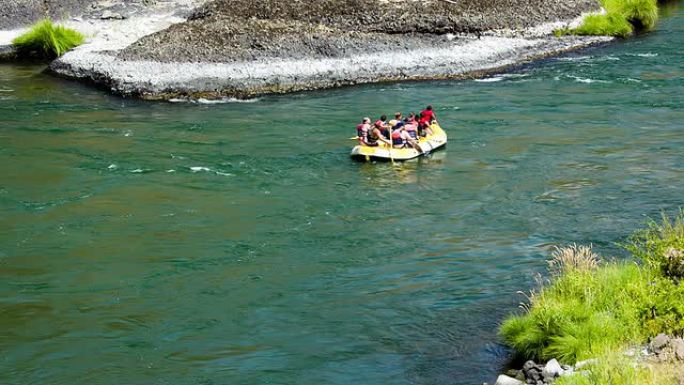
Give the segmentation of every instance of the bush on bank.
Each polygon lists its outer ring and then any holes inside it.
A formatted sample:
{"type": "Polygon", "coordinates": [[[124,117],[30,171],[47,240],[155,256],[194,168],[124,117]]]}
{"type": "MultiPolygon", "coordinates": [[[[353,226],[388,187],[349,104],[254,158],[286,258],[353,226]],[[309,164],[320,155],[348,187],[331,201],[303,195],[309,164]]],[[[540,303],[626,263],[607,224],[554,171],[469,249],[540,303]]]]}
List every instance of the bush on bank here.
{"type": "Polygon", "coordinates": [[[625,247],[643,263],[627,262],[601,262],[590,248],[574,246],[555,250],[552,262],[550,283],[530,294],[525,314],[511,316],[501,324],[500,333],[505,342],[526,358],[541,360],[556,358],[567,364],[573,364],[578,360],[600,357],[599,363],[586,378],[565,379],[558,384],[657,384],[664,383],[647,368],[624,365],[623,353],[628,347],[643,344],[651,337],[661,333],[684,335],[684,285],[679,282],[684,270],[684,211],[673,221],[666,217],[659,223],[651,222],[647,229],[636,233],[625,247]]]}
{"type": "Polygon", "coordinates": [[[654,28],[658,19],[658,7],[657,0],[601,0],[602,7],[606,10],[604,14],[593,14],[586,16],[579,27],[575,29],[564,29],[555,31],[557,35],[567,34],[586,35],[603,35],[621,37],[625,37],[630,35],[636,31],[649,30],[654,28]]]}
{"type": "Polygon", "coordinates": [[[62,55],[69,50],[83,43],[85,39],[83,35],[75,30],[53,24],[50,19],[45,19],[33,25],[30,30],[14,39],[12,43],[17,49],[18,56],[26,58],[53,59],[62,55]]]}

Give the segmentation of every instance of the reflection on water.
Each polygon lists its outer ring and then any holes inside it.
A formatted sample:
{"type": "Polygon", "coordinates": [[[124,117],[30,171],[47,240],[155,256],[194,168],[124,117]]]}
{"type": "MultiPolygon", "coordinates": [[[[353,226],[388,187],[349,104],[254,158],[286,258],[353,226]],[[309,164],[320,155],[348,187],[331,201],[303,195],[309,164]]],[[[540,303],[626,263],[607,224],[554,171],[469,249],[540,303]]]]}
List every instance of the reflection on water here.
{"type": "Polygon", "coordinates": [[[563,242],[592,243],[606,254],[621,254],[614,244],[643,223],[644,217],[682,206],[684,156],[681,53],[670,48],[681,45],[681,11],[662,22],[660,32],[548,62],[487,82],[432,82],[350,88],[261,99],[251,103],[151,103],[115,98],[78,84],[41,75],[41,68],[0,65],[0,330],[0,382],[10,384],[138,384],[310,384],[475,384],[492,379],[510,352],[497,343],[495,331],[500,320],[522,300],[513,293],[531,287],[533,273],[543,271],[550,246],[563,242]],[[424,159],[400,164],[352,162],[348,137],[360,116],[418,109],[432,102],[450,137],[448,147],[424,159]]]}

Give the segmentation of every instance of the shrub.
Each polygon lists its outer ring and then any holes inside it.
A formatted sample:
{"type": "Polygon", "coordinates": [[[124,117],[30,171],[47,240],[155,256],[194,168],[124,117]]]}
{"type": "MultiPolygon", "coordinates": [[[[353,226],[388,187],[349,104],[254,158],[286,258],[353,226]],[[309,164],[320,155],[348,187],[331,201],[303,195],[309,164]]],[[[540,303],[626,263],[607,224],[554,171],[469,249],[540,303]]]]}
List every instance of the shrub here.
{"type": "Polygon", "coordinates": [[[601,0],[602,5],[606,12],[605,14],[592,14],[586,16],[579,27],[575,29],[561,29],[553,32],[558,36],[566,34],[589,35],[605,35],[610,36],[625,37],[631,34],[636,30],[649,30],[655,27],[658,17],[658,11],[657,0],[601,0]]]}
{"type": "Polygon", "coordinates": [[[585,358],[599,358],[598,363],[591,367],[587,375],[575,375],[558,379],[557,385],[650,385],[671,384],[673,376],[684,376],[684,369],[673,370],[674,366],[664,363],[658,368],[640,365],[634,357],[624,357],[626,347],[643,345],[650,337],[660,333],[684,336],[684,283],[681,279],[684,269],[684,210],[680,212],[673,221],[664,215],[661,223],[650,222],[647,229],[634,234],[626,247],[645,263],[611,262],[599,265],[597,257],[590,248],[576,245],[556,249],[549,264],[552,275],[550,283],[531,293],[525,314],[511,316],[501,324],[500,333],[504,341],[528,359],[546,360],[556,358],[565,363],[572,363],[585,358]]]}
{"type": "Polygon", "coordinates": [[[661,270],[662,273],[673,278],[680,278],[684,277],[684,211],[681,209],[678,215],[673,221],[667,215],[663,214],[661,223],[650,221],[647,229],[636,233],[630,238],[629,243],[625,246],[633,255],[641,260],[646,264],[650,266],[661,270]]]}
{"type": "Polygon", "coordinates": [[[50,19],[45,19],[35,24],[28,32],[19,36],[13,40],[13,44],[17,49],[19,56],[26,57],[34,57],[52,59],[61,55],[84,42],[84,36],[77,31],[53,24],[50,19]]]}
{"type": "Polygon", "coordinates": [[[611,13],[618,14],[635,26],[638,29],[649,30],[655,27],[658,17],[658,8],[656,0],[602,0],[604,7],[610,15],[611,13]]]}
{"type": "MultiPolygon", "coordinates": [[[[545,360],[552,358],[557,358],[566,363],[573,363],[577,360],[595,356],[632,341],[645,339],[647,331],[642,327],[642,322],[647,316],[653,318],[647,309],[657,308],[653,291],[660,287],[652,284],[654,276],[651,271],[633,264],[613,263],[594,270],[572,270],[556,278],[549,286],[542,288],[538,294],[534,295],[527,314],[514,316],[504,321],[500,330],[501,335],[506,343],[527,357],[545,360]]],[[[684,300],[684,295],[678,299],[684,300]]]]}
{"type": "Polygon", "coordinates": [[[577,35],[600,35],[622,37],[627,37],[633,33],[633,28],[629,21],[619,14],[611,13],[606,14],[595,14],[587,15],[580,26],[571,32],[577,35]]]}

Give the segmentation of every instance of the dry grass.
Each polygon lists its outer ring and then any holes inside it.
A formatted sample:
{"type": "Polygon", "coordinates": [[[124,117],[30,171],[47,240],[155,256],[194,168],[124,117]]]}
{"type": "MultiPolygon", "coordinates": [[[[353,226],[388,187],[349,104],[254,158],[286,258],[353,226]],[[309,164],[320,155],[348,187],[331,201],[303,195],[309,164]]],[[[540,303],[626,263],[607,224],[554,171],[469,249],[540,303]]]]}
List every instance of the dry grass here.
{"type": "Polygon", "coordinates": [[[600,260],[599,256],[592,251],[592,245],[588,246],[574,244],[564,247],[556,247],[552,253],[552,259],[548,261],[550,273],[555,276],[560,276],[569,273],[578,271],[585,272],[592,271],[598,267],[600,260]]]}

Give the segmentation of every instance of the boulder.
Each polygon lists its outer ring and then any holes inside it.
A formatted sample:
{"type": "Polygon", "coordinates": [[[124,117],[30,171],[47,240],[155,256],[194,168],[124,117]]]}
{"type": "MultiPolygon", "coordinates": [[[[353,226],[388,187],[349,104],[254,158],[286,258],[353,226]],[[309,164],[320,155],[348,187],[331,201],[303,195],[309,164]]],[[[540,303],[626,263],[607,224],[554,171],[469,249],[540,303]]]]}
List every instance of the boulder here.
{"type": "Polygon", "coordinates": [[[562,368],[556,359],[551,359],[547,363],[542,371],[542,375],[545,381],[545,382],[549,382],[558,377],[564,372],[562,368]]]}
{"type": "Polygon", "coordinates": [[[495,385],[524,385],[524,383],[523,382],[511,377],[502,374],[498,377],[496,382],[495,385]]]}
{"type": "Polygon", "coordinates": [[[671,339],[670,343],[674,351],[676,358],[681,361],[684,361],[684,339],[678,338],[676,339],[671,339]]]}
{"type": "Polygon", "coordinates": [[[534,361],[530,360],[526,362],[525,363],[523,366],[523,371],[526,372],[533,368],[537,367],[537,365],[534,361]]]}
{"type": "Polygon", "coordinates": [[[649,344],[649,349],[653,352],[657,354],[661,352],[665,346],[669,343],[670,339],[670,337],[665,334],[661,333],[654,337],[649,344]]]}
{"type": "Polygon", "coordinates": [[[542,379],[542,375],[541,372],[534,370],[530,370],[526,375],[527,378],[532,380],[536,382],[542,379]]]}

